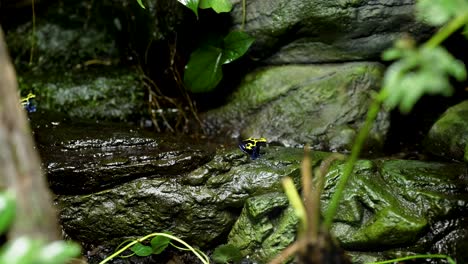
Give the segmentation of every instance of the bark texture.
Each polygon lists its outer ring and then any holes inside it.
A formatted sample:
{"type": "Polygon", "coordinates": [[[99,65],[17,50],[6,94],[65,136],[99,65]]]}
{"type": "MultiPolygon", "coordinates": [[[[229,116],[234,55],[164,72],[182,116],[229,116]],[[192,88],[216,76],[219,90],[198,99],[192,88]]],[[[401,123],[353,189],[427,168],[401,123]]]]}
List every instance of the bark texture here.
{"type": "Polygon", "coordinates": [[[22,110],[20,105],[15,71],[8,54],[3,32],[0,27],[0,183],[1,189],[14,191],[16,198],[16,218],[8,233],[8,238],[13,239],[25,235],[35,238],[39,238],[51,241],[59,238],[59,231],[55,212],[52,205],[51,195],[40,167],[40,160],[35,148],[25,111],[22,110]]]}

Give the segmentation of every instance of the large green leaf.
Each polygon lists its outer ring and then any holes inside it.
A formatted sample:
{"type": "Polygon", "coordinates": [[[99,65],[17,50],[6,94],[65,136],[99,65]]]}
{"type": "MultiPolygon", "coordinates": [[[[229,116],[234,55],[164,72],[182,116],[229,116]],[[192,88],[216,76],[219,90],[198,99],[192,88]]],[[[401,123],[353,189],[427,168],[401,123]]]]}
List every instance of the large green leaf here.
{"type": "Polygon", "coordinates": [[[137,256],[139,256],[143,257],[151,255],[153,252],[152,248],[150,246],[146,246],[140,243],[137,243],[130,248],[137,256]]]}
{"type": "Polygon", "coordinates": [[[203,9],[212,8],[215,12],[219,13],[226,12],[230,12],[232,9],[232,2],[231,4],[230,0],[200,0],[199,7],[203,9]]]}
{"type": "Polygon", "coordinates": [[[210,46],[218,48],[223,49],[224,45],[224,36],[218,33],[210,32],[205,34],[204,34],[199,38],[201,38],[199,43],[198,46],[199,47],[206,47],[210,46]]]}
{"type": "Polygon", "coordinates": [[[159,254],[165,250],[169,244],[171,240],[170,238],[163,236],[155,236],[151,241],[151,245],[153,252],[153,254],[159,254]]]}
{"type": "Polygon", "coordinates": [[[239,58],[244,55],[255,40],[255,39],[246,33],[241,31],[231,31],[224,39],[224,48],[222,60],[223,64],[229,63],[239,58]]]}
{"type": "Polygon", "coordinates": [[[206,46],[198,49],[191,54],[190,58],[185,70],[184,77],[184,82],[189,90],[195,93],[208,92],[212,90],[222,79],[222,71],[221,67],[222,63],[221,59],[223,54],[222,49],[210,46],[206,46]]]}
{"type": "Polygon", "coordinates": [[[198,12],[199,0],[176,0],[181,3],[190,9],[194,12],[197,18],[198,18],[198,12]]]}
{"type": "Polygon", "coordinates": [[[223,38],[218,35],[207,35],[200,44],[200,48],[199,48],[193,52],[186,67],[184,78],[184,82],[189,90],[195,93],[206,92],[213,90],[223,77],[221,64],[227,64],[239,58],[245,54],[255,39],[243,32],[239,31],[233,31],[223,38]]]}

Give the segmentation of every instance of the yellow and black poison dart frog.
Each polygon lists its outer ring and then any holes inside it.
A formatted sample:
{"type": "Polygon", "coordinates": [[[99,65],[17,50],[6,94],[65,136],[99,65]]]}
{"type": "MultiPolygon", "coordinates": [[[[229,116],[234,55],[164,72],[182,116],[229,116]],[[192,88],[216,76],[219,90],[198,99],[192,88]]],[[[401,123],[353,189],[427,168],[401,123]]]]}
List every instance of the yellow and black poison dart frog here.
{"type": "Polygon", "coordinates": [[[32,99],[36,97],[33,93],[30,93],[26,96],[28,97],[21,98],[21,100],[20,102],[24,108],[25,110],[26,108],[27,112],[31,113],[36,111],[36,107],[33,102],[32,99]]]}
{"type": "Polygon", "coordinates": [[[245,153],[249,155],[250,155],[251,159],[253,160],[257,159],[260,155],[260,146],[265,146],[267,141],[265,138],[249,138],[242,140],[239,144],[239,148],[245,153]]]}

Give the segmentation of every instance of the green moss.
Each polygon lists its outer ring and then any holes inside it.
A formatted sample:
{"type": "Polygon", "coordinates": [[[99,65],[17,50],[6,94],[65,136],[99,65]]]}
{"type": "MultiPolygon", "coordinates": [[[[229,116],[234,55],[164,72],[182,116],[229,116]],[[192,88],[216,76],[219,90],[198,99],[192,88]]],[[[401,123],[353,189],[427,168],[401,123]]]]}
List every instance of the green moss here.
{"type": "Polygon", "coordinates": [[[262,263],[266,263],[271,260],[272,256],[275,256],[295,240],[295,231],[298,220],[292,209],[288,207],[288,201],[286,197],[283,193],[270,193],[264,195],[253,197],[248,199],[242,212],[232,229],[229,236],[228,243],[240,248],[242,253],[262,263]],[[277,215],[279,208],[288,208],[279,214],[277,215]]]}
{"type": "MultiPolygon", "coordinates": [[[[458,178],[466,171],[462,164],[431,163],[418,161],[402,160],[360,160],[356,165],[353,176],[347,186],[346,192],[332,226],[332,232],[345,250],[354,250],[353,259],[358,263],[363,263],[365,259],[381,260],[394,255],[391,250],[384,254],[381,248],[400,248],[400,252],[426,252],[432,245],[425,244],[424,236],[433,222],[451,218],[453,214],[464,207],[466,198],[457,194],[457,188],[463,188],[464,185],[454,188],[459,182],[458,178]],[[377,250],[380,254],[371,254],[372,250],[377,250]]],[[[240,216],[229,235],[229,242],[242,248],[242,253],[264,264],[293,241],[296,233],[297,221],[291,207],[284,209],[286,203],[278,203],[284,199],[283,194],[272,193],[249,198],[240,216]]],[[[328,173],[324,191],[321,197],[322,211],[326,210],[330,197],[334,193],[337,181],[342,174],[344,162],[335,162],[328,173]]]]}
{"type": "Polygon", "coordinates": [[[338,3],[341,7],[345,8],[352,7],[358,7],[364,3],[366,2],[362,0],[339,0],[338,3]]]}
{"type": "MultiPolygon", "coordinates": [[[[223,127],[222,131],[230,127],[234,134],[240,134],[246,136],[265,137],[272,141],[294,146],[308,143],[316,149],[339,150],[349,149],[353,141],[355,132],[363,123],[370,101],[372,90],[378,88],[382,72],[381,64],[369,63],[346,63],[338,65],[286,65],[263,68],[247,75],[242,83],[231,97],[229,103],[205,114],[205,119],[215,127],[221,123],[223,127]]],[[[385,112],[381,112],[368,141],[368,146],[379,148],[383,144],[388,126],[388,117],[385,112]]]]}
{"type": "Polygon", "coordinates": [[[111,68],[106,68],[105,70],[83,71],[76,71],[64,73],[54,72],[49,72],[47,76],[34,74],[25,75],[21,76],[19,84],[21,92],[26,94],[30,91],[36,94],[36,101],[38,105],[38,111],[48,111],[59,112],[66,116],[73,118],[114,120],[128,120],[143,115],[146,111],[144,104],[144,90],[138,74],[127,70],[111,68]]]}

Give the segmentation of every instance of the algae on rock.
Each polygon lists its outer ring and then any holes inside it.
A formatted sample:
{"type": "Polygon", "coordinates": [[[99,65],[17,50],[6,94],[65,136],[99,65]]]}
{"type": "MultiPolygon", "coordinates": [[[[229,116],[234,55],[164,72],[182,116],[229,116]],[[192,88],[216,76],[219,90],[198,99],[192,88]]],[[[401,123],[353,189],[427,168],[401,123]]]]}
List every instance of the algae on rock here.
{"type": "MultiPolygon", "coordinates": [[[[447,223],[453,223],[459,212],[468,212],[468,195],[466,191],[468,180],[464,176],[465,168],[462,164],[444,163],[434,163],[406,160],[360,160],[357,164],[352,177],[347,186],[346,192],[332,226],[332,231],[344,249],[350,252],[355,263],[363,263],[367,260],[377,261],[393,257],[400,252],[438,252],[443,243],[452,256],[464,256],[456,248],[447,244],[462,244],[467,235],[462,232],[455,238],[450,230],[463,228],[463,221],[455,221],[455,225],[447,223]],[[435,242],[431,240],[437,232],[440,241],[435,242]]],[[[248,255],[253,259],[262,263],[269,261],[288,245],[287,241],[295,240],[297,220],[290,206],[286,210],[287,203],[282,193],[271,193],[248,199],[241,214],[230,233],[228,243],[241,248],[243,255],[248,255]],[[271,206],[251,206],[265,203],[271,206]],[[282,228],[287,219],[287,228],[282,228]],[[252,207],[263,210],[251,210],[252,207]],[[271,244],[267,241],[277,241],[271,244]]],[[[327,207],[328,202],[336,187],[336,182],[343,171],[343,162],[335,162],[327,176],[325,187],[321,199],[323,212],[327,207]]]]}
{"type": "MultiPolygon", "coordinates": [[[[163,168],[157,168],[152,172],[148,171],[129,182],[114,182],[115,186],[109,185],[102,191],[80,195],[62,193],[57,196],[57,204],[60,209],[59,216],[65,232],[78,241],[90,243],[118,242],[130,236],[140,236],[159,231],[167,231],[198,246],[212,245],[229,232],[245,202],[249,197],[277,191],[280,187],[280,180],[287,175],[299,180],[299,161],[303,151],[298,149],[270,148],[262,157],[254,162],[237,149],[221,150],[207,163],[198,163],[198,169],[189,166],[178,174],[163,173],[163,168]]],[[[78,166],[68,172],[77,176],[88,163],[74,162],[78,166]]],[[[54,174],[59,175],[61,168],[55,167],[48,176],[60,181],[54,174]]],[[[314,160],[321,160],[327,153],[313,152],[314,160]]],[[[70,176],[61,178],[64,189],[70,176]]],[[[134,161],[146,164],[146,160],[134,161]]],[[[126,170],[128,166],[121,166],[122,170],[126,170]]],[[[53,150],[60,152],[60,147],[53,150]]],[[[183,164],[184,160],[177,162],[183,164]]],[[[142,155],[148,155],[143,151],[142,155]]]]}
{"type": "Polygon", "coordinates": [[[294,213],[292,207],[288,207],[288,201],[284,193],[275,192],[249,198],[246,202],[240,216],[231,230],[228,238],[228,242],[240,249],[242,254],[262,263],[268,263],[272,256],[277,256],[280,252],[294,241],[298,220],[294,213]]]}
{"type": "MultiPolygon", "coordinates": [[[[232,136],[242,135],[248,137],[266,137],[271,142],[277,142],[287,146],[294,146],[308,144],[315,149],[328,150],[343,150],[350,149],[357,131],[363,123],[372,98],[373,91],[378,89],[381,81],[383,66],[377,63],[358,62],[353,63],[314,65],[291,65],[267,67],[248,74],[226,105],[203,114],[207,127],[218,133],[230,132],[232,136]]],[[[369,147],[378,149],[383,144],[389,124],[388,112],[381,111],[374,125],[367,142],[369,147]]]]}
{"type": "Polygon", "coordinates": [[[39,111],[57,112],[69,118],[76,119],[116,120],[127,121],[145,115],[144,88],[140,79],[140,75],[136,72],[123,69],[113,68],[107,68],[103,70],[85,71],[75,71],[63,73],[53,72],[47,77],[35,74],[28,74],[20,77],[20,89],[26,93],[31,92],[35,93],[39,111]]]}
{"type": "MultiPolygon", "coordinates": [[[[179,171],[166,171],[167,166],[150,170],[118,182],[107,181],[105,190],[82,195],[62,193],[56,199],[60,212],[59,216],[65,232],[72,238],[85,243],[119,243],[129,237],[137,237],[158,231],[170,232],[195,245],[209,247],[224,240],[229,232],[228,243],[239,247],[244,254],[261,261],[270,259],[295,239],[297,221],[282,191],[280,180],[286,176],[291,176],[299,187],[300,177],[300,161],[304,151],[300,149],[269,146],[258,160],[252,161],[240,151],[234,148],[220,149],[207,160],[191,165],[185,165],[186,159],[171,159],[183,169],[179,171]]],[[[464,221],[458,220],[460,214],[468,213],[468,181],[464,164],[458,163],[440,163],[405,160],[360,160],[357,164],[331,229],[344,249],[352,252],[355,260],[388,258],[394,256],[396,251],[404,253],[413,252],[443,252],[456,256],[460,253],[454,250],[466,237],[465,233],[451,231],[463,229],[464,221]]],[[[325,188],[321,198],[322,211],[326,208],[343,170],[343,162],[335,161],[327,175],[325,188]]],[[[118,167],[125,173],[129,166],[148,165],[148,160],[135,158],[130,162],[110,164],[118,176],[118,167]]],[[[45,167],[53,166],[54,170],[49,170],[49,177],[53,178],[70,165],[62,164],[54,165],[54,159],[46,159],[45,167]]],[[[80,164],[78,156],[72,170],[68,170],[69,174],[79,177],[86,162],[80,164]]],[[[314,167],[331,153],[311,152],[314,167]]],[[[134,146],[132,155],[146,157],[148,153],[145,148],[134,146]]],[[[63,145],[50,150],[62,154],[63,145]]],[[[63,186],[73,176],[61,178],[63,186]]],[[[99,149],[94,149],[95,154],[99,156],[99,149]]],[[[110,166],[102,163],[103,170],[110,166]]]]}

